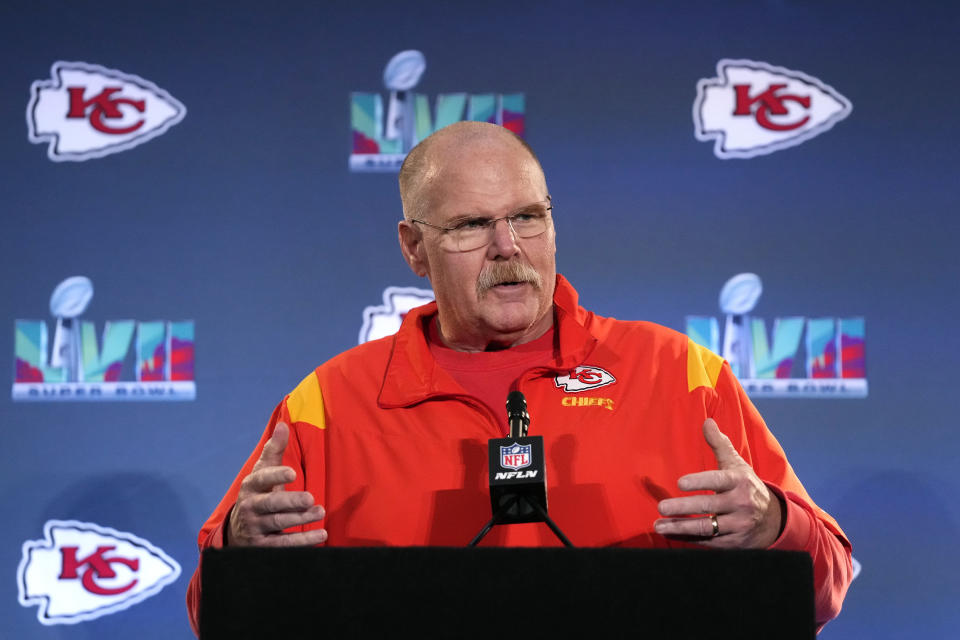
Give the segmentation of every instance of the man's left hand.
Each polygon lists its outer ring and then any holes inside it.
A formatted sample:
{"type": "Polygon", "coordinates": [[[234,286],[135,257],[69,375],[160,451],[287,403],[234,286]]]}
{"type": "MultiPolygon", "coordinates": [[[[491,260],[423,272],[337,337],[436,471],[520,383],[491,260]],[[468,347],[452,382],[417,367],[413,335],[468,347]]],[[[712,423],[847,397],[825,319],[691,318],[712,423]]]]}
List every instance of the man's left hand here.
{"type": "Polygon", "coordinates": [[[741,458],[727,436],[721,432],[713,419],[708,418],[703,425],[703,433],[717,460],[718,469],[684,475],[678,481],[678,488],[683,491],[709,490],[716,493],[666,499],[659,502],[658,510],[663,517],[654,523],[656,532],[669,538],[697,542],[705,546],[719,548],[765,548],[771,545],[780,534],[784,508],[779,499],[759,478],[750,465],[741,458]],[[701,517],[683,517],[706,514],[701,517]]]}

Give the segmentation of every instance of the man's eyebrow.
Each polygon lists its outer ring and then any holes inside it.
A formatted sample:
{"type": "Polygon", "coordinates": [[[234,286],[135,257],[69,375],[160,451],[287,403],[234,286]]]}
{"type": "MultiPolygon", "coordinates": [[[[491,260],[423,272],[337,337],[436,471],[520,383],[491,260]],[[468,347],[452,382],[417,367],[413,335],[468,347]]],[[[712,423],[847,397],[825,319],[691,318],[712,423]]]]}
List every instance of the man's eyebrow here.
{"type": "Polygon", "coordinates": [[[518,213],[532,211],[542,212],[547,210],[550,205],[548,201],[542,201],[540,202],[536,202],[525,205],[515,210],[513,213],[518,213]]]}
{"type": "MultiPolygon", "coordinates": [[[[489,214],[478,213],[474,212],[457,215],[447,221],[447,224],[452,226],[466,221],[477,220],[489,220],[500,217],[489,214]]],[[[544,200],[523,205],[507,214],[507,217],[521,213],[534,211],[537,212],[545,212],[550,206],[549,200],[544,200]]]]}
{"type": "Polygon", "coordinates": [[[493,216],[476,213],[469,213],[456,216],[447,221],[447,225],[453,226],[467,221],[480,220],[489,220],[493,218],[493,216]]]}

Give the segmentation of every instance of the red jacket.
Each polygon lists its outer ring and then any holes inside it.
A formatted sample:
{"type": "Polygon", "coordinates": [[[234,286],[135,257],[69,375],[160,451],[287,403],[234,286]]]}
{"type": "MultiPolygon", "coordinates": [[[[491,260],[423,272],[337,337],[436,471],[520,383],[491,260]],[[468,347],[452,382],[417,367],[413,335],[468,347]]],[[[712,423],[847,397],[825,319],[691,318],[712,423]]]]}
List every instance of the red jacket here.
{"type": "MultiPolygon", "coordinates": [[[[788,504],[785,529],[771,549],[804,550],[813,556],[818,624],[837,615],[851,576],[850,544],[833,518],[814,504],[791,468],[782,449],[722,359],[675,331],[648,322],[627,322],[601,317],[578,306],[576,290],[559,275],[555,295],[556,359],[550,367],[528,370],[514,385],[526,395],[531,422],[530,433],[544,436],[550,516],[576,546],[683,547],[653,532],[659,500],[684,494],[675,485],[682,474],[717,468],[715,457],[702,436],[702,422],[712,416],[746,462],[788,504]]],[[[240,481],[249,474],[278,419],[289,423],[292,434],[283,461],[299,474],[289,490],[309,490],[328,513],[323,523],[330,545],[466,545],[491,515],[487,482],[487,439],[501,437],[499,423],[488,407],[467,394],[432,358],[426,339],[426,323],[438,310],[433,303],[409,311],[397,335],[359,345],[327,361],[304,379],[276,408],[257,446],[198,536],[200,549],[222,546],[222,525],[237,497],[240,481]]],[[[559,544],[544,523],[495,527],[483,541],[486,546],[546,546],[559,544]]],[[[191,621],[196,626],[200,590],[198,569],[191,580],[187,597],[191,621]]]]}

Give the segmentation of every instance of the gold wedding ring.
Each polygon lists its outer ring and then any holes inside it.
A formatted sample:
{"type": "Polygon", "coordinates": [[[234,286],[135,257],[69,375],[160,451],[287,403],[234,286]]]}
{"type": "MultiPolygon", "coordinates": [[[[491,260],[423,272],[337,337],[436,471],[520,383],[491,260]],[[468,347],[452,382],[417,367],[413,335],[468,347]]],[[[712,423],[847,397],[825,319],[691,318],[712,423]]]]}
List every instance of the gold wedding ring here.
{"type": "Polygon", "coordinates": [[[710,520],[712,527],[712,536],[715,537],[719,534],[719,529],[718,520],[716,515],[711,515],[710,520]]]}

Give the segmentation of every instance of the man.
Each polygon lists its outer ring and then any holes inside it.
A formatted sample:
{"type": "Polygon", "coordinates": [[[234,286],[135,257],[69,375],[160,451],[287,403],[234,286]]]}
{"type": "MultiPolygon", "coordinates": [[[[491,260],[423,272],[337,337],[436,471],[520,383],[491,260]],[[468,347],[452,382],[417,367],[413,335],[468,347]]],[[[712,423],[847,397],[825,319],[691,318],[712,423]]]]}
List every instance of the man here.
{"type": "MultiPolygon", "coordinates": [[[[776,441],[722,359],[677,333],[654,324],[602,318],[578,306],[575,289],[556,271],[552,203],[539,162],[526,144],[507,130],[485,123],[461,122],[434,133],[409,153],[399,176],[404,215],[398,230],[402,254],[413,272],[430,280],[437,302],[410,311],[396,335],[355,347],[318,367],[277,407],[259,444],[199,535],[200,548],[234,545],[466,545],[490,515],[486,484],[486,440],[506,435],[504,401],[509,390],[523,390],[528,400],[532,432],[544,435],[551,517],[577,546],[764,548],[806,550],[814,559],[818,625],[837,615],[851,575],[850,545],[837,523],[810,500],[776,441]]],[[[557,544],[542,522],[494,528],[484,544],[531,546],[557,544]]],[[[188,603],[195,629],[200,586],[198,569],[190,583],[188,603]]]]}

